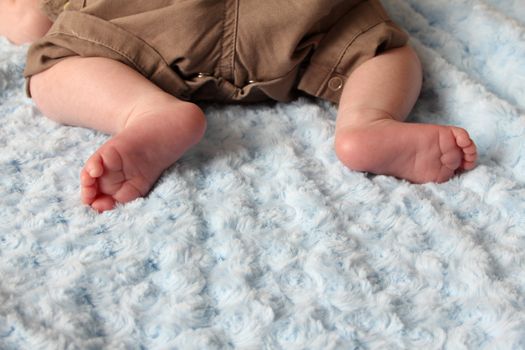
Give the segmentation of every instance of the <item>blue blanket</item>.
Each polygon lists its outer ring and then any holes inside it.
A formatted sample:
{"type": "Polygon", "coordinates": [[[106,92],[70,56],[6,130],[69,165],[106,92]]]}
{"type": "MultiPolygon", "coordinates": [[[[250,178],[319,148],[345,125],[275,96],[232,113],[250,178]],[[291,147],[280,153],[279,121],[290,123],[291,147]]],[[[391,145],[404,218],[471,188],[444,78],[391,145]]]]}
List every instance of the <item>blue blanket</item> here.
{"type": "Polygon", "coordinates": [[[443,184],[414,185],[391,177],[369,175],[348,170],[337,159],[332,148],[336,108],[330,104],[303,97],[289,104],[207,107],[209,126],[205,139],[164,174],[148,196],[100,215],[79,203],[78,176],[83,163],[109,136],[89,130],[62,126],[44,118],[24,95],[22,73],[25,49],[0,41],[0,349],[421,349],[525,349],[525,3],[521,0],[384,0],[392,17],[411,34],[411,43],[422,59],[425,71],[423,92],[410,118],[415,122],[459,125],[469,130],[479,149],[479,167],[443,184]]]}

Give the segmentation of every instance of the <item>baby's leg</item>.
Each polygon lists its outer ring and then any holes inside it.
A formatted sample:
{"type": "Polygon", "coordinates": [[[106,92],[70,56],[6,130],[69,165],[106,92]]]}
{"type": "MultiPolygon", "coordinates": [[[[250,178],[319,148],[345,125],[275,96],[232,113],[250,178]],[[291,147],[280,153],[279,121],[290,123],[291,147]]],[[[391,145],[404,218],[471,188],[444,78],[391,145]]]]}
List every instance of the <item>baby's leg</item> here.
{"type": "Polygon", "coordinates": [[[343,163],[351,169],[379,174],[390,175],[417,183],[446,181],[454,175],[456,171],[474,169],[476,158],[476,147],[465,130],[457,127],[425,124],[404,123],[419,94],[421,86],[421,68],[418,58],[410,47],[406,46],[401,48],[390,50],[365,62],[352,73],[345,85],[340,103],[336,125],[335,146],[337,155],[343,163]]]}
{"type": "Polygon", "coordinates": [[[87,161],[81,173],[81,192],[83,201],[99,211],[110,210],[117,203],[126,203],[138,197],[145,196],[163,171],[172,164],[188,149],[199,141],[204,133],[206,122],[201,109],[192,103],[184,102],[164,92],[137,72],[125,65],[109,59],[101,58],[80,58],[76,57],[67,59],[31,78],[31,92],[35,102],[45,115],[61,123],[87,127],[115,135],[98,149],[87,161]]]}

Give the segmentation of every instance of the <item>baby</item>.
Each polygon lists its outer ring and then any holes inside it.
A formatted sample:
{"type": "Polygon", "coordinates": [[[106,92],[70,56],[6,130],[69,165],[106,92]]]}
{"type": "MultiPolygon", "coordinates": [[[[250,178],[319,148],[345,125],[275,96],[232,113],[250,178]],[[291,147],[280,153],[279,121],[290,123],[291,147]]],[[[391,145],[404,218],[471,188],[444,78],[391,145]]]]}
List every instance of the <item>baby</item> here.
{"type": "Polygon", "coordinates": [[[394,176],[416,183],[447,181],[457,172],[474,168],[477,156],[476,147],[466,131],[458,127],[408,123],[404,122],[420,93],[422,77],[420,62],[412,49],[406,45],[407,35],[391,21],[377,0],[89,0],[0,0],[0,34],[16,44],[31,42],[25,72],[29,94],[43,114],[60,123],[91,128],[114,135],[86,161],[80,176],[82,201],[97,210],[104,211],[147,194],[162,172],[202,138],[206,127],[206,120],[196,101],[213,101],[231,103],[271,100],[290,101],[300,92],[338,103],[335,137],[335,152],[344,165],[351,169],[394,176]]]}

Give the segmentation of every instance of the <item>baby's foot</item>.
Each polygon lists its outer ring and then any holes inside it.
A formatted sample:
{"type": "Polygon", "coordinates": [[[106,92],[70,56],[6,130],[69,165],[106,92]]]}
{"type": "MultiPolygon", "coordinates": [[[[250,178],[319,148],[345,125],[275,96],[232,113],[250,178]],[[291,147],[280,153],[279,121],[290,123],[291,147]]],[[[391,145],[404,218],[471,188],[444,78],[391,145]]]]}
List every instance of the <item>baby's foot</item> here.
{"type": "Polygon", "coordinates": [[[386,175],[390,175],[416,183],[435,182],[439,183],[448,180],[458,171],[474,169],[477,156],[476,146],[464,129],[456,127],[422,124],[405,123],[389,119],[385,119],[358,126],[351,126],[338,130],[336,138],[336,150],[341,161],[351,169],[386,175]]]}
{"type": "Polygon", "coordinates": [[[103,145],[88,159],[81,173],[81,196],[84,203],[89,205],[100,212],[112,209],[118,203],[125,203],[146,195],[164,170],[170,166],[190,147],[199,141],[204,131],[205,124],[202,116],[176,115],[176,119],[172,116],[160,115],[144,118],[126,128],[103,145]]]}

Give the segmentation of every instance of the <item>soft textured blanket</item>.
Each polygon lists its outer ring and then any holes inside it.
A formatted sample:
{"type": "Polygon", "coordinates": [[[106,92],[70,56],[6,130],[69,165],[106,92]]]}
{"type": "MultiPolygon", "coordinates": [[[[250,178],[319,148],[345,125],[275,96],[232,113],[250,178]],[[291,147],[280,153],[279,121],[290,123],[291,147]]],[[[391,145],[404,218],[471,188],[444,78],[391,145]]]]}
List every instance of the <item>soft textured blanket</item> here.
{"type": "Polygon", "coordinates": [[[493,349],[525,349],[525,3],[521,0],[384,0],[393,18],[412,35],[411,43],[420,54],[425,70],[424,90],[410,120],[465,126],[479,146],[480,166],[444,184],[413,185],[387,176],[372,176],[347,170],[336,159],[332,145],[336,109],[331,104],[303,98],[289,104],[208,107],[209,127],[204,141],[164,174],[149,196],[98,216],[79,202],[78,176],[84,160],[109,137],[89,130],[61,126],[44,118],[24,96],[22,74],[25,48],[15,48],[0,40],[0,349],[13,349],[493,349]]]}

